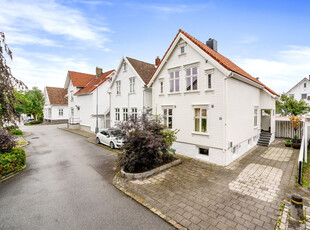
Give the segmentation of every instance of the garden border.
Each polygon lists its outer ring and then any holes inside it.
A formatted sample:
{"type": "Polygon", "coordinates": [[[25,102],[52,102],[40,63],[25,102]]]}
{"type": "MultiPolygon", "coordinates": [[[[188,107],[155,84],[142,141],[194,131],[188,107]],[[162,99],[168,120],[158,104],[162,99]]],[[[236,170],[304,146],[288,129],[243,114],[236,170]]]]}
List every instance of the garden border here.
{"type": "Polygon", "coordinates": [[[26,163],[20,170],[12,172],[2,177],[0,177],[0,182],[4,181],[12,177],[13,177],[18,174],[22,171],[27,168],[26,163]]]}

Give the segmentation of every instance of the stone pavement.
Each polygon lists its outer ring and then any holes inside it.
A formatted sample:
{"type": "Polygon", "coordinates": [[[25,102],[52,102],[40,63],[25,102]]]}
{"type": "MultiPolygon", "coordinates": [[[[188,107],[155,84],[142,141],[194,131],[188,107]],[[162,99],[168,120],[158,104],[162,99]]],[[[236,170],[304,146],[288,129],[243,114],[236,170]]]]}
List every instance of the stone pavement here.
{"type": "Polygon", "coordinates": [[[189,229],[236,229],[240,230],[245,229],[274,229],[280,212],[281,200],[290,198],[291,193],[299,192],[298,188],[295,188],[297,171],[297,165],[298,151],[284,146],[285,140],[278,139],[269,147],[256,146],[246,154],[243,158],[239,159],[226,167],[222,167],[192,159],[184,158],[182,164],[167,170],[152,177],[142,180],[135,180],[127,181],[124,179],[118,179],[118,185],[125,191],[139,198],[138,201],[143,200],[145,206],[165,215],[166,220],[189,229]]]}

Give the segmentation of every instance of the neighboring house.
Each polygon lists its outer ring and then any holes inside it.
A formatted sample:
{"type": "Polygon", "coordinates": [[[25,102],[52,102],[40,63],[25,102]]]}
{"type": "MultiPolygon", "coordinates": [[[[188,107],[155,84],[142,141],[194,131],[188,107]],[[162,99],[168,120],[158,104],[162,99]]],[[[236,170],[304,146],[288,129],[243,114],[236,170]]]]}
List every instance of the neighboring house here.
{"type": "Polygon", "coordinates": [[[304,78],[292,88],[286,93],[286,95],[294,97],[294,99],[298,100],[303,99],[307,102],[309,103],[310,101],[310,77],[309,75],[309,79],[305,78],[304,78]]]}
{"type": "Polygon", "coordinates": [[[177,140],[173,145],[177,153],[191,157],[196,158],[220,165],[227,165],[242,155],[257,144],[262,130],[268,135],[267,145],[275,139],[275,102],[278,95],[258,80],[250,75],[228,59],[217,52],[217,41],[211,38],[204,44],[180,29],[177,35],[168,49],[148,84],[152,89],[152,95],[153,114],[162,115],[164,124],[170,129],[179,129],[177,140]]]}
{"type": "MultiPolygon", "coordinates": [[[[111,98],[111,126],[114,126],[116,122],[121,121],[126,121],[131,114],[136,115],[142,111],[146,108],[152,108],[152,89],[147,87],[147,83],[152,75],[155,69],[155,65],[151,64],[131,58],[127,57],[123,57],[116,72],[116,75],[111,84],[109,93],[111,98]]],[[[159,58],[155,60],[159,61],[159,58]]]]}
{"type": "Polygon", "coordinates": [[[44,109],[44,122],[55,123],[67,123],[68,119],[68,101],[66,97],[67,93],[67,89],[54,87],[45,87],[44,90],[44,96],[45,100],[44,109]]]}
{"type": "Polygon", "coordinates": [[[115,73],[115,70],[111,70],[104,73],[102,73],[102,69],[98,68],[96,70],[96,77],[86,84],[85,87],[76,92],[74,95],[78,103],[80,124],[80,128],[86,130],[95,132],[101,129],[110,127],[110,101],[108,92],[110,85],[115,73]],[[98,106],[98,114],[97,112],[97,104],[98,106]],[[98,126],[96,125],[98,120],[98,126]],[[99,116],[97,120],[97,115],[99,116]],[[98,130],[95,128],[98,127],[98,130]]]}
{"type": "Polygon", "coordinates": [[[69,123],[71,128],[82,129],[89,131],[95,131],[97,111],[96,112],[97,98],[97,92],[98,94],[98,123],[99,129],[109,127],[106,123],[110,124],[109,119],[109,106],[110,106],[108,90],[110,83],[111,79],[114,75],[115,71],[113,70],[103,73],[101,68],[96,68],[96,75],[89,74],[76,72],[72,71],[68,71],[68,72],[65,84],[65,88],[68,89],[68,97],[69,119],[69,123]],[[98,87],[98,91],[96,90],[98,87]]]}

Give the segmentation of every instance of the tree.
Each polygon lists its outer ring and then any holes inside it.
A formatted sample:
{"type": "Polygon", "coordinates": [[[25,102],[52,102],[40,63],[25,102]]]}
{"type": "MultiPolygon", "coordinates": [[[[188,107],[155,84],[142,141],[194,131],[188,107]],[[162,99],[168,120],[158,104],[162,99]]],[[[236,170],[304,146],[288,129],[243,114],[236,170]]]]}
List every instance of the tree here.
{"type": "Polygon", "coordinates": [[[38,118],[42,118],[43,116],[44,98],[42,91],[36,87],[34,87],[30,90],[25,92],[25,96],[24,101],[26,107],[25,108],[26,113],[30,115],[33,115],[35,121],[38,118]]]}
{"type": "Polygon", "coordinates": [[[290,120],[293,128],[294,130],[294,135],[295,133],[294,138],[295,139],[299,138],[298,137],[297,134],[297,130],[299,129],[301,122],[302,118],[300,117],[296,117],[295,115],[291,115],[293,116],[290,116],[290,120]]]}
{"type": "Polygon", "coordinates": [[[6,61],[6,55],[12,60],[13,56],[11,51],[6,43],[5,38],[5,34],[2,32],[0,32],[0,127],[3,127],[4,119],[14,124],[17,118],[19,118],[19,114],[14,105],[16,104],[17,100],[14,93],[14,88],[23,89],[27,88],[25,84],[21,81],[16,78],[12,75],[11,70],[6,61]]]}
{"type": "Polygon", "coordinates": [[[301,115],[305,114],[309,112],[310,112],[310,107],[305,100],[302,99],[298,101],[296,100],[292,97],[290,97],[284,94],[282,94],[279,100],[276,101],[276,113],[280,114],[283,116],[296,115],[294,116],[301,115]]]}

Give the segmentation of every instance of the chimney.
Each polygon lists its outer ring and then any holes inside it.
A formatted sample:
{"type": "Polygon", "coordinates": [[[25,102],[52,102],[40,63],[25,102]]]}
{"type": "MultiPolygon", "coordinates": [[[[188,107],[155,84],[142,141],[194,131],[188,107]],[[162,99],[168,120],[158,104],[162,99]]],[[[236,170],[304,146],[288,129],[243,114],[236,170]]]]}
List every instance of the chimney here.
{"type": "Polygon", "coordinates": [[[103,73],[103,72],[102,68],[96,67],[96,79],[102,75],[103,73]]]}
{"type": "Polygon", "coordinates": [[[217,40],[211,38],[210,37],[208,41],[206,41],[206,45],[212,49],[217,52],[217,40]]]}
{"type": "Polygon", "coordinates": [[[161,61],[158,55],[157,58],[155,60],[155,65],[156,67],[159,66],[159,65],[161,61]]]}

